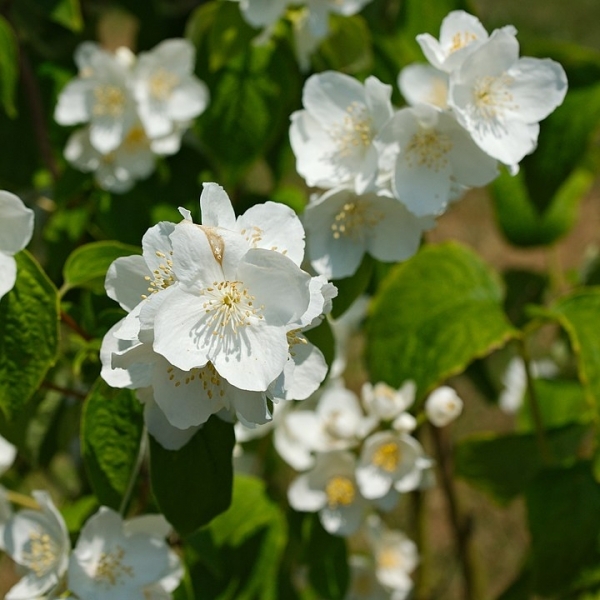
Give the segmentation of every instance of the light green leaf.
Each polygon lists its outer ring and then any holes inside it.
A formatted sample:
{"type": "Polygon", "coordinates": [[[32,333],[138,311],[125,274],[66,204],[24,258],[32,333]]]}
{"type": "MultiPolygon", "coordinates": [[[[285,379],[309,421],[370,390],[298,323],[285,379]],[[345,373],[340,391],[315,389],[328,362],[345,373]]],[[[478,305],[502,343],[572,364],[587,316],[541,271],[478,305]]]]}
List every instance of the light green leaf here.
{"type": "MultiPolygon", "coordinates": [[[[540,454],[536,437],[533,433],[523,433],[500,435],[486,433],[469,436],[456,445],[456,475],[465,479],[474,486],[488,493],[501,504],[505,504],[524,491],[528,485],[543,468],[544,462],[540,454]]],[[[554,461],[558,463],[575,459],[577,450],[588,428],[583,425],[572,425],[547,432],[549,451],[554,461]]]]}
{"type": "Polygon", "coordinates": [[[16,87],[18,82],[19,69],[18,66],[18,46],[16,36],[7,20],[0,15],[0,100],[6,113],[11,117],[15,117],[17,113],[15,102],[16,87]]]}
{"type": "Polygon", "coordinates": [[[600,335],[598,335],[598,323],[600,323],[600,287],[590,287],[575,292],[560,299],[548,310],[538,311],[540,315],[557,321],[566,331],[570,339],[572,348],[578,359],[578,372],[579,378],[584,387],[591,406],[600,414],[600,335]]]}
{"type": "Polygon", "coordinates": [[[169,522],[183,535],[192,533],[228,508],[231,502],[233,478],[232,455],[235,438],[232,425],[224,422],[213,415],[208,421],[183,448],[177,451],[166,450],[150,436],[151,473],[152,487],[158,506],[169,522]]]}
{"type": "Polygon", "coordinates": [[[33,257],[25,250],[15,256],[17,264],[17,280],[14,288],[0,300],[0,408],[9,419],[13,418],[25,405],[41,383],[48,370],[55,362],[58,349],[58,325],[59,309],[56,289],[33,257]]]}
{"type": "Polygon", "coordinates": [[[236,600],[275,600],[277,595],[278,571],[287,539],[287,523],[281,510],[266,494],[264,482],[254,477],[243,475],[235,475],[232,503],[229,509],[214,519],[200,534],[190,538],[189,543],[195,551],[195,558],[205,568],[195,568],[193,581],[197,597],[236,600]],[[206,594],[207,586],[205,580],[211,570],[216,580],[211,583],[218,590],[211,594],[206,594]]]}
{"type": "Polygon", "coordinates": [[[441,245],[425,247],[414,257],[390,271],[373,300],[372,309],[368,325],[367,352],[372,381],[385,381],[396,388],[409,379],[415,380],[419,398],[449,377],[461,372],[475,359],[486,355],[518,335],[502,311],[502,289],[493,271],[472,251],[455,243],[446,243],[441,245]]]}
{"type": "Polygon", "coordinates": [[[80,0],[42,0],[42,4],[47,5],[48,14],[53,21],[76,33],[82,31],[84,24],[81,11],[80,0]]]}
{"type": "Polygon", "coordinates": [[[91,485],[100,503],[118,510],[126,492],[137,461],[143,430],[143,408],[131,390],[111,388],[99,378],[85,401],[82,415],[81,432],[82,454],[91,485]]]}
{"type": "Polygon", "coordinates": [[[593,479],[590,463],[583,462],[566,469],[555,469],[542,472],[530,486],[526,496],[532,549],[532,560],[534,588],[538,593],[555,596],[567,587],[581,572],[587,566],[598,562],[598,537],[600,533],[600,485],[593,479]]]}
{"type": "Polygon", "coordinates": [[[63,271],[64,283],[61,290],[63,294],[70,289],[80,287],[89,289],[98,294],[104,294],[104,282],[109,265],[117,258],[141,253],[140,248],[113,241],[101,241],[87,244],[75,249],[66,260],[63,271]]]}

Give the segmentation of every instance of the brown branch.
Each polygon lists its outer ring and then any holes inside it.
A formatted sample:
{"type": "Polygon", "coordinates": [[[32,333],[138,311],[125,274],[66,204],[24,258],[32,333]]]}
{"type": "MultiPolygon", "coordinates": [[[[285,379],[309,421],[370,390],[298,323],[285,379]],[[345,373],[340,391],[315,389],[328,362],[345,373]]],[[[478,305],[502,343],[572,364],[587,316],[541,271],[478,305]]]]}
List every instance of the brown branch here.
{"type": "Polygon", "coordinates": [[[41,387],[54,391],[61,393],[66,396],[68,396],[83,400],[86,398],[86,394],[78,391],[60,386],[48,381],[42,381],[41,387]]]}
{"type": "Polygon", "coordinates": [[[94,338],[83,330],[70,315],[63,310],[61,310],[60,315],[61,321],[86,341],[90,341],[94,338]]]}

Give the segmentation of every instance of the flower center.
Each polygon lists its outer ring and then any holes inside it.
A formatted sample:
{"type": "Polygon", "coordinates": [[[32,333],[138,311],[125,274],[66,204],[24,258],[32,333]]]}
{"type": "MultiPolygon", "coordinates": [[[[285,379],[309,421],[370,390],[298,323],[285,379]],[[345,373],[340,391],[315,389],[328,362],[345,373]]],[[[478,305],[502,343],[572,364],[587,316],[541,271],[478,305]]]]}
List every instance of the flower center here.
{"type": "Polygon", "coordinates": [[[453,146],[452,142],[448,136],[437,131],[433,130],[422,130],[413,135],[405,149],[406,161],[409,167],[424,167],[438,171],[448,164],[447,154],[449,153],[453,146]]]}
{"type": "Polygon", "coordinates": [[[477,37],[474,33],[470,32],[458,32],[453,35],[452,40],[451,46],[448,50],[448,54],[451,54],[463,48],[469,44],[477,39],[477,37]]]}
{"type": "Polygon", "coordinates": [[[393,472],[397,467],[401,458],[401,452],[396,442],[389,442],[384,444],[377,449],[373,455],[372,460],[372,464],[387,472],[393,472]]]}
{"type": "MultiPolygon", "coordinates": [[[[148,292],[151,293],[156,293],[172,285],[176,280],[176,278],[172,271],[173,263],[172,258],[173,252],[169,251],[168,256],[164,253],[160,251],[156,251],[156,256],[164,260],[164,262],[158,265],[158,268],[154,270],[152,276],[145,276],[145,280],[149,283],[148,292]]],[[[142,295],[142,299],[146,299],[148,295],[142,295]]]]}
{"type": "Polygon", "coordinates": [[[134,126],[136,127],[131,128],[123,142],[125,149],[131,152],[139,151],[140,148],[146,146],[148,141],[145,132],[143,128],[139,126],[134,126]]]}
{"type": "Polygon", "coordinates": [[[153,73],[148,82],[148,86],[150,94],[155,100],[164,101],[170,96],[173,90],[180,82],[180,80],[178,76],[162,67],[153,73]]]}
{"type": "Polygon", "coordinates": [[[119,87],[108,84],[97,86],[93,90],[95,101],[93,109],[93,114],[97,116],[106,116],[117,117],[121,115],[124,111],[126,100],[125,94],[119,87]]]}
{"type": "Polygon", "coordinates": [[[29,549],[23,553],[23,558],[27,565],[34,573],[39,578],[43,577],[54,567],[57,557],[57,548],[51,537],[46,533],[38,531],[34,531],[29,534],[29,549]]]}
{"type": "Polygon", "coordinates": [[[477,79],[473,88],[473,104],[479,118],[488,121],[492,121],[501,116],[504,111],[517,109],[519,107],[513,101],[513,97],[508,88],[514,79],[505,74],[498,77],[488,76],[481,77],[477,79]]]}
{"type": "Polygon", "coordinates": [[[96,566],[95,573],[93,577],[96,582],[103,583],[106,587],[111,586],[115,586],[122,583],[125,577],[134,577],[134,571],[131,565],[122,564],[125,553],[122,547],[118,546],[113,552],[106,553],[102,553],[96,566]]]}
{"type": "Polygon", "coordinates": [[[378,567],[385,569],[397,569],[402,567],[403,561],[401,555],[392,548],[385,548],[378,553],[376,558],[378,567]]]}
{"type": "Polygon", "coordinates": [[[341,123],[330,130],[330,135],[337,144],[339,154],[342,158],[350,156],[360,149],[366,149],[371,145],[373,137],[372,122],[366,106],[353,101],[346,109],[346,114],[341,123]]]}
{"type": "Polygon", "coordinates": [[[198,368],[193,368],[189,371],[182,371],[170,365],[166,370],[168,379],[175,387],[180,387],[182,384],[187,385],[201,384],[205,393],[211,401],[215,395],[222,397],[226,394],[224,388],[222,387],[223,381],[216,371],[212,363],[207,363],[206,367],[198,368]]]}
{"type": "Polygon", "coordinates": [[[355,487],[352,481],[346,477],[340,476],[334,476],[327,484],[325,490],[329,506],[332,508],[339,506],[347,506],[352,503],[355,497],[355,487]]]}
{"type": "Polygon", "coordinates": [[[375,226],[383,219],[384,215],[379,211],[373,210],[369,204],[364,202],[349,202],[344,204],[341,211],[337,213],[331,226],[334,239],[339,239],[342,237],[349,237],[354,240],[359,239],[364,235],[365,230],[375,226]]]}
{"type": "Polygon", "coordinates": [[[236,335],[240,328],[250,325],[252,317],[259,319],[264,318],[259,312],[263,307],[254,307],[255,297],[250,294],[240,281],[223,281],[221,282],[214,282],[212,286],[202,290],[200,294],[206,298],[203,307],[209,318],[209,325],[214,327],[213,334],[222,338],[227,328],[236,335]]]}

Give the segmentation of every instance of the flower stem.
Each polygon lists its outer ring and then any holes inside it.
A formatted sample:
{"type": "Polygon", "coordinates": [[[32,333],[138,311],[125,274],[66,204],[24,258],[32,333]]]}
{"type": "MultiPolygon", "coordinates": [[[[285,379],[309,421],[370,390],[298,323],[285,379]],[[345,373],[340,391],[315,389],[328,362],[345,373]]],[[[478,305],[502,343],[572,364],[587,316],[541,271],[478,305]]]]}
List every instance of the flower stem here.
{"type": "Polygon", "coordinates": [[[551,464],[553,457],[545,435],[545,431],[538,397],[531,369],[531,359],[524,339],[520,339],[518,343],[521,357],[523,361],[526,377],[528,404],[531,416],[533,420],[535,429],[538,447],[542,461],[547,465],[551,464]]]}
{"type": "Polygon", "coordinates": [[[436,455],[442,487],[446,499],[449,518],[453,530],[460,563],[462,569],[464,582],[464,590],[463,599],[468,600],[478,600],[484,596],[479,575],[476,568],[470,546],[471,530],[471,519],[463,517],[460,513],[457,494],[453,479],[451,459],[451,447],[444,428],[430,427],[436,455]]]}
{"type": "Polygon", "coordinates": [[[86,341],[90,341],[94,338],[83,330],[70,315],[63,310],[60,310],[60,317],[61,321],[86,341]]]}
{"type": "Polygon", "coordinates": [[[126,512],[139,474],[145,457],[147,444],[147,432],[145,426],[140,440],[140,444],[137,458],[134,467],[131,472],[127,487],[123,497],[119,508],[119,512],[123,518],[126,516],[126,512]]]}

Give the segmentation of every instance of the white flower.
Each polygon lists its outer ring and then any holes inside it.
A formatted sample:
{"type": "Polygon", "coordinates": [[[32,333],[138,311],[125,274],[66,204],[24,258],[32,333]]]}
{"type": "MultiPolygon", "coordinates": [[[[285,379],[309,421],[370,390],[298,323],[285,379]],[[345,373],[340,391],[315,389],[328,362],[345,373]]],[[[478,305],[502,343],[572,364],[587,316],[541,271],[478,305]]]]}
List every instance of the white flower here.
{"type": "Polygon", "coordinates": [[[404,68],[400,73],[398,77],[398,86],[404,98],[410,105],[425,104],[431,105],[443,110],[447,109],[448,84],[449,84],[448,74],[429,65],[421,64],[411,64],[404,68]]]}
{"type": "Polygon", "coordinates": [[[393,600],[401,600],[407,597],[414,585],[409,575],[414,571],[418,564],[419,558],[416,544],[401,531],[389,529],[373,514],[369,520],[369,541],[374,554],[376,575],[379,582],[387,589],[393,592],[393,600]]]}
{"type": "Polygon", "coordinates": [[[276,450],[280,457],[288,464],[297,471],[303,471],[311,468],[314,464],[314,457],[312,451],[312,444],[307,439],[306,435],[302,436],[302,432],[307,432],[314,422],[311,412],[307,410],[297,411],[290,410],[291,404],[284,403],[279,405],[285,407],[284,413],[276,422],[273,438],[273,443],[276,450]]]}
{"type": "Polygon", "coordinates": [[[484,186],[497,176],[496,161],[480,149],[452,115],[428,105],[419,105],[399,110],[382,131],[377,143],[383,145],[399,144],[399,151],[393,166],[392,187],[395,196],[416,216],[435,215],[443,213],[453,193],[453,186],[484,186]]]}
{"type": "Polygon", "coordinates": [[[154,326],[154,349],[161,354],[174,366],[185,371],[205,366],[210,360],[219,375],[236,387],[251,391],[266,391],[269,385],[282,371],[288,358],[287,332],[293,328],[293,323],[305,313],[309,303],[309,276],[298,268],[294,262],[278,252],[255,248],[247,249],[247,244],[240,234],[222,230],[216,232],[208,228],[200,228],[184,220],[170,236],[173,247],[173,270],[180,284],[171,288],[168,301],[161,304],[156,314],[154,326]]]}
{"type": "Polygon", "coordinates": [[[407,259],[417,251],[423,231],[434,226],[434,219],[425,217],[421,218],[415,216],[400,203],[384,194],[368,193],[357,195],[353,190],[345,188],[337,188],[327,192],[306,207],[303,218],[308,238],[308,256],[314,269],[321,274],[334,279],[351,276],[356,272],[366,251],[380,261],[395,262],[407,259]]]}
{"type": "Polygon", "coordinates": [[[353,455],[345,451],[336,451],[318,455],[313,469],[297,477],[288,489],[288,499],[292,507],[296,510],[308,512],[319,512],[319,518],[324,528],[331,534],[343,536],[351,535],[358,529],[362,522],[366,505],[357,488],[354,474],[355,462],[353,455]]]}
{"type": "MultiPolygon", "coordinates": [[[[431,64],[438,69],[449,73],[461,65],[469,54],[488,38],[488,33],[477,18],[461,10],[449,12],[442,22],[439,41],[429,34],[425,33],[417,36],[417,40],[424,54],[431,64]]],[[[514,34],[514,28],[508,29],[514,34]]]]}
{"type": "Polygon", "coordinates": [[[70,560],[68,576],[70,590],[79,597],[86,600],[111,600],[115,598],[122,600],[136,600],[147,597],[146,591],[149,590],[151,598],[162,590],[162,597],[170,598],[170,591],[181,577],[180,566],[174,562],[172,553],[164,540],[165,531],[161,521],[158,527],[146,518],[142,522],[124,523],[119,514],[106,507],[101,507],[99,511],[88,520],[84,526],[70,560]]]}
{"type": "Polygon", "coordinates": [[[447,386],[442,386],[430,394],[425,403],[425,412],[430,422],[437,427],[442,427],[448,424],[454,420],[461,414],[463,407],[463,402],[454,389],[447,386]]]}
{"type": "Polygon", "coordinates": [[[368,414],[375,416],[379,420],[389,421],[395,419],[409,408],[414,403],[416,390],[416,384],[409,380],[404,383],[401,388],[397,390],[382,382],[377,383],[373,386],[370,382],[366,382],[363,386],[361,392],[363,403],[368,414]]]}
{"type": "Polygon", "coordinates": [[[16,457],[17,451],[16,447],[0,435],[0,476],[9,469],[12,465],[16,457]]]}
{"type": "Polygon", "coordinates": [[[477,145],[489,155],[510,166],[514,166],[526,155],[532,152],[536,146],[539,132],[539,121],[547,117],[564,99],[567,89],[566,75],[561,65],[549,59],[519,58],[519,45],[514,35],[505,30],[496,30],[489,39],[468,56],[459,68],[451,74],[448,103],[455,113],[459,122],[469,133],[477,145]]]}
{"type": "Polygon", "coordinates": [[[6,525],[4,531],[4,548],[14,561],[26,568],[26,575],[6,593],[6,600],[31,600],[50,593],[60,585],[67,568],[71,546],[69,536],[63,519],[46,492],[35,490],[32,494],[39,505],[41,510],[22,510],[13,515],[6,525]]]}
{"type": "Polygon", "coordinates": [[[303,110],[297,111],[291,115],[290,141],[297,160],[297,170],[305,179],[308,185],[330,188],[342,185],[351,185],[359,195],[375,183],[378,167],[378,154],[373,141],[385,122],[392,116],[391,95],[391,86],[383,84],[376,77],[368,77],[363,85],[353,78],[340,73],[330,71],[310,76],[303,89],[303,110]]]}
{"type": "Polygon", "coordinates": [[[155,169],[155,155],[146,136],[142,127],[138,124],[129,129],[120,145],[112,151],[106,154],[102,154],[91,144],[89,127],[83,128],[76,131],[71,135],[64,150],[65,158],[75,167],[83,172],[92,172],[97,183],[101,188],[118,193],[123,193],[130,190],[137,180],[147,178],[155,169]]]}
{"type": "Polygon", "coordinates": [[[29,242],[33,233],[34,216],[32,210],[24,206],[23,202],[15,195],[9,192],[0,190],[0,299],[12,289],[15,283],[17,274],[16,262],[13,255],[22,250],[29,242]]]}
{"type": "Polygon", "coordinates": [[[374,434],[365,441],[356,471],[356,478],[362,494],[365,498],[374,499],[385,497],[393,488],[398,492],[411,491],[419,487],[422,477],[422,471],[430,465],[430,461],[425,455],[423,449],[417,440],[407,434],[390,431],[382,431],[374,434]]]}
{"type": "Polygon", "coordinates": [[[111,54],[89,44],[79,55],[80,77],[68,84],[60,94],[54,115],[57,122],[62,125],[90,122],[89,131],[91,145],[102,154],[106,154],[116,149],[123,141],[137,119],[136,105],[129,89],[129,82],[131,75],[131,58],[128,53],[111,54]]]}
{"type": "Polygon", "coordinates": [[[360,555],[353,555],[349,557],[350,579],[349,589],[344,600],[389,600],[390,597],[388,591],[382,587],[375,574],[373,562],[370,558],[360,555]]]}
{"type": "Polygon", "coordinates": [[[209,93],[205,84],[193,75],[195,56],[194,46],[186,39],[170,39],[162,42],[151,51],[140,54],[132,74],[132,89],[138,104],[139,115],[149,138],[159,138],[173,133],[178,123],[192,120],[204,111],[209,101],[209,93]]]}

